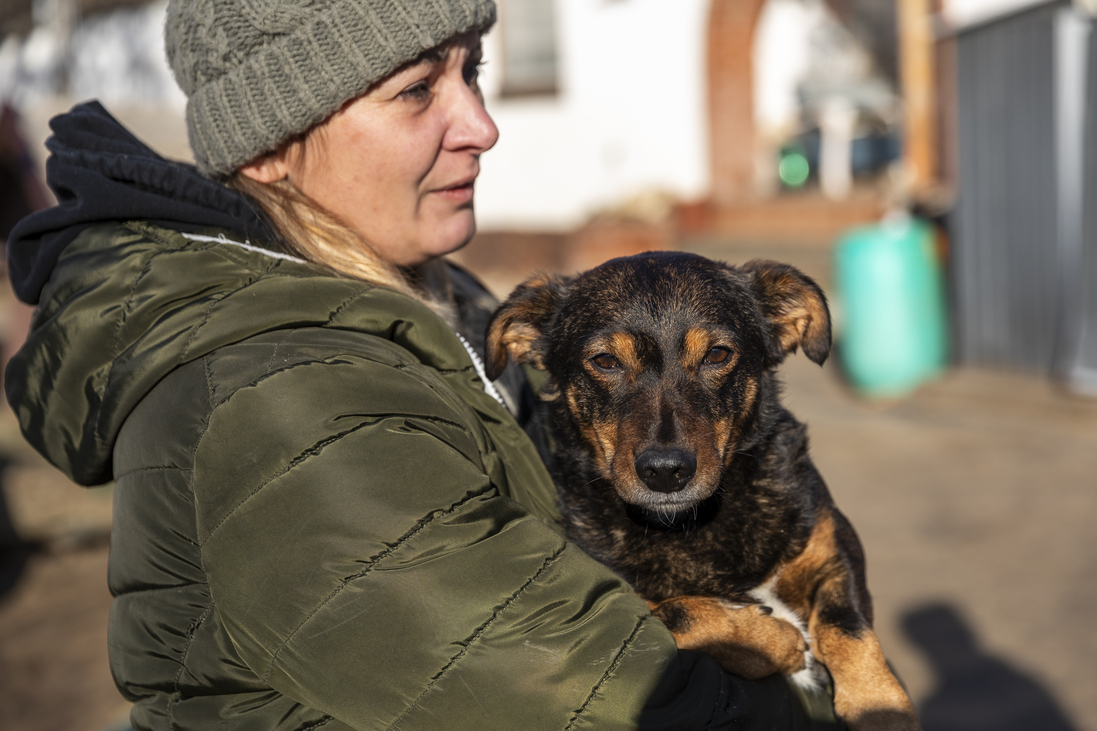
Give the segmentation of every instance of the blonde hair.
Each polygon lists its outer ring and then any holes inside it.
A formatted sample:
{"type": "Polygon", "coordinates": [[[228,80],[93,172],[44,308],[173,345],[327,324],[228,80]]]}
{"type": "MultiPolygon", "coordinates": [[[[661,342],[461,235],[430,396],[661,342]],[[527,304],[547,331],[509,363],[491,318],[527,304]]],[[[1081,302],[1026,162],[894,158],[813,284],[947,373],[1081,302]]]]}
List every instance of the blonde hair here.
{"type": "Polygon", "coordinates": [[[453,326],[456,316],[448,274],[443,260],[437,259],[417,267],[414,273],[407,273],[382,257],[361,235],[296,188],[288,179],[267,183],[259,182],[237,171],[225,182],[229,187],[247,195],[259,205],[273,224],[281,238],[281,245],[290,253],[336,275],[360,280],[405,294],[425,304],[453,326]],[[408,274],[413,274],[417,281],[411,279],[408,274]]]}

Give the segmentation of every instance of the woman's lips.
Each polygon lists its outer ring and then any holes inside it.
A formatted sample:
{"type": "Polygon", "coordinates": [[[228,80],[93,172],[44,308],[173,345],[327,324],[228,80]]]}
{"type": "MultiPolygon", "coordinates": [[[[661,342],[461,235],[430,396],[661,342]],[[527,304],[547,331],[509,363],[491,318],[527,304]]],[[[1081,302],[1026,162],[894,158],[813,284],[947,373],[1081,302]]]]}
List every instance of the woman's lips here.
{"type": "Polygon", "coordinates": [[[448,201],[454,203],[459,204],[471,202],[474,196],[474,191],[475,177],[474,177],[448,187],[436,190],[435,194],[448,201]]]}

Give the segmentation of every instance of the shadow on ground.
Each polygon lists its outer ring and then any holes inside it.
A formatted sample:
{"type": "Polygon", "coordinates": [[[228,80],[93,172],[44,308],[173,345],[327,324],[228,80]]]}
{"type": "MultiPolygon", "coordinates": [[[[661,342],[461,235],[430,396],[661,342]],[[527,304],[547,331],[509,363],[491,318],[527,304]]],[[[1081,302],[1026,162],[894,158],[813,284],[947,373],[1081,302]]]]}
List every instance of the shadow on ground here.
{"type": "Polygon", "coordinates": [[[909,612],[903,617],[902,624],[907,637],[924,652],[936,675],[937,683],[933,692],[922,703],[918,714],[926,731],[1077,731],[1049,692],[1036,681],[1004,662],[984,653],[972,631],[956,610],[946,604],[930,604],[909,612]]]}

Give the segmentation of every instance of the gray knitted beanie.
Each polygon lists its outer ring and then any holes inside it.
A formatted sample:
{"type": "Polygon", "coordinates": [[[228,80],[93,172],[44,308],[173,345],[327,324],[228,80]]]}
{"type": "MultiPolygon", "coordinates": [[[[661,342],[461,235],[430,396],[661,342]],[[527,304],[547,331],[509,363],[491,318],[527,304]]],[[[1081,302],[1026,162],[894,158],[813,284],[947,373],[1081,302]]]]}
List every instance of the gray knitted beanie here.
{"type": "Polygon", "coordinates": [[[177,81],[188,98],[186,113],[190,143],[200,171],[219,180],[261,154],[275,149],[286,139],[311,127],[402,65],[457,34],[472,30],[487,31],[496,19],[493,0],[170,0],[165,29],[166,52],[177,81]]]}

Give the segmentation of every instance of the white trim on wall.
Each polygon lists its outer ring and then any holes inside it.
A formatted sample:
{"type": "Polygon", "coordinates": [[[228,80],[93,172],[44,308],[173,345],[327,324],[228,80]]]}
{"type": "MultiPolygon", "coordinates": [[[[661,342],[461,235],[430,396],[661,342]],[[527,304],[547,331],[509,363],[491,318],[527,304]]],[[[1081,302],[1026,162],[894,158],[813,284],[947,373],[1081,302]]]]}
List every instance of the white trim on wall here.
{"type": "Polygon", "coordinates": [[[947,26],[952,30],[961,30],[989,22],[1001,17],[1032,7],[1048,3],[1052,0],[943,0],[941,17],[947,26]]]}

